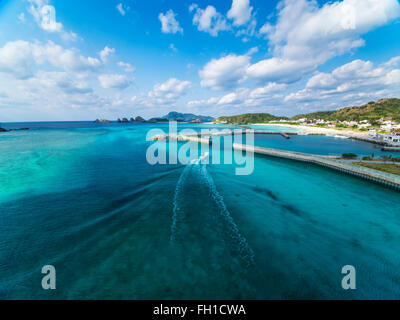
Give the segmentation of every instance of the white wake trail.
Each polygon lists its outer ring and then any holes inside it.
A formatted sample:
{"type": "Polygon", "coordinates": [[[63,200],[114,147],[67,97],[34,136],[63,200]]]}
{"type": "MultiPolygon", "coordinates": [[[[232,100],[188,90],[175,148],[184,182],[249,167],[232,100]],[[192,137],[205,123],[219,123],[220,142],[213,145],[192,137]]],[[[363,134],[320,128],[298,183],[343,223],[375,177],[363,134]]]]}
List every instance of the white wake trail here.
{"type": "Polygon", "coordinates": [[[236,246],[239,251],[242,258],[246,261],[248,265],[254,265],[254,252],[248,243],[246,239],[240,232],[228,209],[227,208],[223,198],[219,193],[216,188],[216,186],[211,176],[208,172],[204,164],[201,169],[204,178],[210,190],[213,199],[219,208],[219,212],[225,223],[236,246]]]}
{"type": "Polygon", "coordinates": [[[170,241],[173,242],[176,240],[176,236],[178,227],[177,226],[179,222],[183,219],[185,213],[180,204],[183,199],[184,190],[184,186],[186,182],[188,176],[191,170],[193,165],[198,166],[201,161],[206,159],[209,155],[208,151],[207,153],[202,154],[198,159],[193,159],[190,163],[186,165],[177,183],[174,194],[173,207],[173,212],[171,228],[171,232],[170,241]]]}
{"type": "Polygon", "coordinates": [[[210,156],[208,153],[204,153],[197,159],[192,160],[184,169],[178,181],[175,189],[173,205],[173,212],[171,228],[171,235],[170,239],[171,243],[175,242],[179,230],[178,229],[179,224],[182,223],[185,217],[185,213],[181,204],[184,198],[185,186],[188,177],[191,172],[197,174],[197,177],[201,179],[201,181],[209,190],[211,197],[218,209],[218,213],[223,223],[223,227],[228,231],[228,235],[231,239],[231,242],[240,255],[240,256],[247,264],[249,266],[254,264],[254,253],[246,239],[240,232],[228,209],[227,208],[223,198],[219,193],[211,176],[207,170],[206,165],[200,162],[210,156]]]}

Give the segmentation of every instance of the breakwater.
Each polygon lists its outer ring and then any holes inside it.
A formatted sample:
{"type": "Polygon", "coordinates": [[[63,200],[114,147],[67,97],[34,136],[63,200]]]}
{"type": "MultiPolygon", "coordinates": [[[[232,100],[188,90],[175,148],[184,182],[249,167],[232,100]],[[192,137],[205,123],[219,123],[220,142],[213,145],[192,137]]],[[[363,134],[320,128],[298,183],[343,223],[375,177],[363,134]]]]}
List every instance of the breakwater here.
{"type": "Polygon", "coordinates": [[[204,143],[208,143],[210,137],[226,136],[233,135],[254,134],[280,135],[285,138],[289,139],[291,135],[298,135],[298,132],[288,131],[275,131],[257,130],[245,129],[247,130],[236,129],[234,130],[226,130],[206,132],[202,132],[179,134],[162,134],[156,135],[151,138],[153,140],[164,140],[168,139],[182,141],[192,141],[204,143]],[[198,139],[192,139],[196,137],[198,139]]]}
{"type": "MultiPolygon", "coordinates": [[[[396,175],[376,170],[347,163],[342,161],[335,156],[327,156],[310,154],[276,149],[260,147],[249,145],[233,143],[233,149],[235,150],[244,151],[275,157],[311,163],[364,179],[400,191],[400,177],[396,176],[396,175]]],[[[152,140],[160,140],[171,139],[181,141],[189,141],[208,144],[211,143],[211,137],[239,134],[245,134],[247,130],[224,130],[224,131],[205,133],[181,134],[167,134],[157,135],[152,138],[152,140]]],[[[280,134],[283,132],[268,131],[259,131],[263,134],[280,134]]],[[[295,135],[298,133],[290,132],[284,132],[287,135],[295,135]]],[[[258,131],[254,131],[255,135],[259,133],[258,131]]]]}
{"type": "Polygon", "coordinates": [[[265,155],[299,161],[313,163],[328,168],[368,180],[396,190],[400,192],[400,177],[395,175],[347,163],[341,161],[330,156],[325,156],[301,153],[297,152],[287,151],[246,145],[234,143],[232,148],[235,150],[247,151],[265,155]]]}

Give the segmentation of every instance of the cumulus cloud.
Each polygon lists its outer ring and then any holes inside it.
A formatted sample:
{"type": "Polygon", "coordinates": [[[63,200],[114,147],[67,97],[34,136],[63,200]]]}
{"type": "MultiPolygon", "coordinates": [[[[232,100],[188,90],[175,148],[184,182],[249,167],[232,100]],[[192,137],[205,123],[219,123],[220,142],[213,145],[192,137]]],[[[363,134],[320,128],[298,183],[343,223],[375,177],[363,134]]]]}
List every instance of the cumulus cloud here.
{"type": "Polygon", "coordinates": [[[18,78],[30,78],[33,74],[35,64],[36,65],[42,65],[47,62],[54,67],[73,72],[78,72],[97,71],[103,64],[96,58],[81,56],[76,50],[66,49],[50,41],[44,44],[25,41],[21,40],[7,42],[0,50],[0,72],[4,72],[12,74],[18,78]]]}
{"type": "Polygon", "coordinates": [[[203,69],[199,73],[201,79],[201,86],[212,89],[217,90],[229,89],[238,85],[244,78],[246,74],[247,69],[250,64],[250,57],[247,55],[239,55],[231,54],[218,59],[213,59],[205,65],[203,69]]]}
{"type": "Polygon", "coordinates": [[[234,91],[220,97],[212,97],[208,99],[200,100],[192,100],[187,103],[188,107],[207,106],[233,106],[235,105],[243,107],[246,106],[257,107],[262,106],[266,104],[278,101],[278,99],[284,97],[283,92],[287,87],[287,85],[283,84],[274,83],[270,82],[266,86],[253,89],[245,88],[240,88],[234,91]]]}
{"type": "Polygon", "coordinates": [[[258,82],[273,81],[288,83],[294,82],[300,80],[303,75],[314,70],[317,65],[311,61],[300,61],[291,59],[274,57],[269,59],[262,60],[248,67],[247,71],[247,75],[251,78],[257,80],[258,82]]]}
{"type": "MultiPolygon", "coordinates": [[[[214,59],[207,63],[200,73],[202,80],[202,86],[217,89],[225,89],[236,86],[249,79],[259,84],[263,84],[271,82],[292,83],[315,71],[320,66],[333,57],[347,53],[354,49],[365,45],[362,35],[371,30],[387,23],[400,16],[400,4],[395,0],[347,0],[330,2],[320,7],[316,1],[304,0],[283,0],[278,6],[277,21],[275,25],[267,23],[258,31],[265,35],[271,47],[272,57],[251,64],[249,57],[232,54],[218,60],[214,59]]],[[[235,12],[236,24],[242,23],[251,17],[251,8],[248,1],[234,1],[229,14],[232,18],[235,12]],[[245,18],[238,20],[239,16],[245,18]],[[244,14],[238,15],[238,11],[244,14]]],[[[196,5],[191,10],[200,10],[196,5]]]]}
{"type": "Polygon", "coordinates": [[[172,33],[174,34],[178,32],[183,33],[183,29],[180,27],[179,22],[175,19],[176,14],[172,11],[174,10],[168,10],[165,14],[161,13],[159,15],[159,19],[161,23],[161,29],[163,33],[172,33]]]}
{"type": "Polygon", "coordinates": [[[99,84],[100,82],[101,87],[108,89],[110,88],[117,89],[124,89],[128,87],[132,82],[133,81],[126,76],[121,74],[103,74],[98,76],[99,84]]]}
{"type": "Polygon", "coordinates": [[[194,100],[190,100],[187,104],[188,107],[198,107],[213,106],[217,105],[220,98],[216,97],[211,97],[213,98],[206,99],[194,100]]]}
{"type": "Polygon", "coordinates": [[[220,31],[228,30],[230,29],[224,16],[217,11],[214,6],[209,5],[204,9],[199,8],[197,4],[192,4],[189,9],[190,12],[194,12],[193,20],[193,24],[197,26],[198,30],[206,32],[213,36],[217,36],[220,31]]]}
{"type": "Polygon", "coordinates": [[[134,67],[129,63],[124,62],[120,61],[119,63],[118,61],[118,66],[124,69],[125,72],[135,72],[135,67],[134,67]]]}
{"type": "Polygon", "coordinates": [[[50,89],[54,89],[58,88],[67,94],[84,94],[93,92],[92,88],[91,88],[87,82],[81,79],[75,79],[66,72],[54,72],[38,71],[38,73],[32,78],[27,81],[31,86],[40,87],[50,89]]]}
{"type": "Polygon", "coordinates": [[[153,90],[149,92],[148,96],[153,99],[158,103],[164,104],[169,102],[173,102],[182,96],[186,94],[192,85],[191,81],[182,81],[175,78],[170,78],[169,80],[163,83],[158,83],[154,86],[153,90]]]}
{"type": "Polygon", "coordinates": [[[87,107],[93,107],[101,103],[99,97],[95,94],[87,81],[65,71],[48,71],[38,70],[35,75],[27,79],[18,79],[7,73],[0,73],[0,81],[4,90],[6,91],[8,96],[3,105],[6,108],[13,108],[16,106],[24,106],[24,114],[32,111],[31,119],[39,119],[50,114],[50,119],[57,116],[57,112],[68,110],[72,108],[87,107]]]}
{"type": "Polygon", "coordinates": [[[166,106],[170,107],[174,105],[178,100],[188,93],[190,88],[192,87],[192,83],[189,81],[180,80],[175,78],[171,78],[163,83],[158,83],[154,85],[153,89],[146,94],[142,94],[131,98],[131,102],[140,107],[153,108],[162,106],[166,106]]]}
{"type": "Polygon", "coordinates": [[[102,62],[105,63],[107,62],[109,56],[115,53],[115,49],[113,48],[109,48],[107,45],[103,50],[99,52],[99,56],[100,56],[102,62]]]}
{"type": "Polygon", "coordinates": [[[386,63],[376,67],[374,65],[371,61],[365,61],[358,59],[334,69],[331,73],[319,73],[309,79],[306,86],[306,90],[312,90],[316,91],[321,90],[325,93],[331,94],[357,90],[364,90],[367,88],[381,89],[386,88],[391,85],[400,85],[400,79],[398,76],[400,69],[397,68],[399,64],[399,60],[392,59],[390,63],[386,63]],[[392,63],[393,61],[397,61],[397,63],[392,63]]]}
{"type": "Polygon", "coordinates": [[[39,26],[44,30],[50,32],[63,32],[63,27],[62,23],[56,21],[56,12],[54,7],[50,5],[48,0],[29,0],[30,6],[28,10],[32,15],[39,26]]]}
{"type": "Polygon", "coordinates": [[[321,104],[329,105],[335,102],[342,101],[354,104],[360,104],[365,102],[364,99],[374,99],[391,96],[395,96],[400,88],[400,57],[396,57],[376,67],[371,61],[366,61],[358,59],[339,67],[328,73],[323,73],[319,72],[309,79],[304,89],[289,94],[285,97],[284,102],[289,103],[301,103],[312,104],[317,102],[321,104]]]}
{"type": "Polygon", "coordinates": [[[361,35],[375,28],[383,25],[400,16],[400,4],[395,0],[347,0],[331,2],[319,7],[317,1],[299,0],[284,0],[280,6],[276,25],[267,24],[262,27],[260,32],[266,35],[273,48],[274,55],[273,59],[267,59],[252,66],[249,75],[269,81],[281,73],[284,79],[291,82],[294,78],[287,75],[291,68],[293,73],[307,74],[333,57],[346,53],[365,44],[361,35]],[[271,77],[269,66],[274,70],[271,77]],[[301,64],[304,68],[299,67],[301,64]]]}
{"type": "MultiPolygon", "coordinates": [[[[28,11],[33,17],[38,26],[45,31],[50,32],[60,33],[62,38],[67,41],[74,41],[79,37],[73,32],[65,30],[62,23],[56,20],[56,10],[54,6],[50,5],[49,0],[28,0],[30,4],[28,11]]],[[[25,20],[25,16],[20,14],[19,19],[25,20]]]]}
{"type": "Polygon", "coordinates": [[[231,9],[228,11],[227,16],[228,18],[233,19],[233,24],[236,26],[241,26],[247,24],[250,20],[252,16],[252,13],[253,7],[250,7],[250,1],[248,0],[233,0],[231,9]]]}
{"type": "Polygon", "coordinates": [[[393,57],[388,61],[376,66],[373,62],[357,59],[336,68],[330,72],[316,72],[308,80],[305,86],[301,90],[292,91],[291,86],[285,83],[270,82],[264,86],[255,89],[241,88],[220,97],[213,97],[201,100],[192,100],[187,103],[188,107],[237,106],[246,108],[248,112],[257,110],[252,108],[263,108],[262,111],[271,111],[293,113],[293,110],[303,110],[307,112],[321,110],[334,109],[351,105],[360,105],[369,101],[388,97],[397,96],[400,89],[400,57],[393,57]]]}

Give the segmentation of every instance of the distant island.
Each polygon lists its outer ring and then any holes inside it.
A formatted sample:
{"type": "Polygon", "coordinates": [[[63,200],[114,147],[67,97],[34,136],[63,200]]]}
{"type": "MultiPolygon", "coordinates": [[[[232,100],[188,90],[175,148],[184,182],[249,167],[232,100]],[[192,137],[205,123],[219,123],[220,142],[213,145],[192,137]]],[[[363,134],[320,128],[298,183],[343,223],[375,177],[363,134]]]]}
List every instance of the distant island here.
{"type": "MultiPolygon", "coordinates": [[[[146,120],[140,116],[134,118],[132,117],[129,119],[125,117],[123,118],[118,118],[117,121],[119,123],[142,123],[146,122],[151,123],[160,123],[172,121],[196,123],[211,122],[215,120],[215,118],[208,116],[197,115],[189,113],[180,113],[173,111],[162,117],[156,117],[146,120]]],[[[96,119],[93,123],[99,123],[106,124],[111,122],[105,119],[96,119]]]]}
{"type": "Polygon", "coordinates": [[[8,129],[8,130],[1,127],[0,128],[0,133],[5,132],[20,131],[30,130],[28,129],[30,128],[22,128],[12,129],[8,129]]]}
{"type": "Polygon", "coordinates": [[[194,122],[211,122],[215,120],[215,118],[208,116],[197,115],[189,113],[180,113],[175,111],[171,111],[173,112],[170,112],[162,118],[168,119],[170,121],[194,122]]]}
{"type": "Polygon", "coordinates": [[[131,122],[132,123],[136,122],[143,123],[141,122],[145,122],[147,121],[143,118],[139,116],[138,116],[135,118],[131,117],[129,120],[126,118],[122,118],[122,121],[119,117],[117,120],[117,122],[122,123],[127,123],[131,122]]]}
{"type": "Polygon", "coordinates": [[[217,123],[242,124],[263,123],[268,123],[272,121],[278,121],[283,119],[287,120],[290,118],[284,117],[279,117],[272,115],[268,113],[250,113],[241,115],[233,116],[226,116],[220,117],[214,121],[217,123]]]}

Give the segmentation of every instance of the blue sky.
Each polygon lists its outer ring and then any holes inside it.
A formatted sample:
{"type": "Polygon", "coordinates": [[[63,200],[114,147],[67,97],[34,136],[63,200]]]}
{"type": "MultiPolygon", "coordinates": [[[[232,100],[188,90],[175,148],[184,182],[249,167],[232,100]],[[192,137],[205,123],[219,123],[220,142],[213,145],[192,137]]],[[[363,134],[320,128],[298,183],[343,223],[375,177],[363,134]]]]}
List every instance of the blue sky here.
{"type": "Polygon", "coordinates": [[[292,115],[311,111],[334,109],[350,105],[356,105],[387,97],[400,97],[400,6],[398,0],[351,0],[335,1],[295,0],[270,1],[260,0],[166,0],[162,1],[116,0],[99,1],[89,0],[1,0],[0,5],[0,95],[1,121],[78,120],[91,120],[95,118],[113,119],[140,115],[146,117],[161,116],[172,110],[216,116],[256,112],[267,112],[277,115],[292,115]]]}

